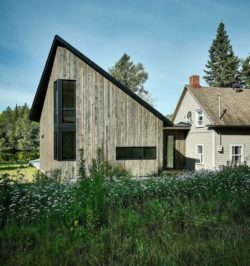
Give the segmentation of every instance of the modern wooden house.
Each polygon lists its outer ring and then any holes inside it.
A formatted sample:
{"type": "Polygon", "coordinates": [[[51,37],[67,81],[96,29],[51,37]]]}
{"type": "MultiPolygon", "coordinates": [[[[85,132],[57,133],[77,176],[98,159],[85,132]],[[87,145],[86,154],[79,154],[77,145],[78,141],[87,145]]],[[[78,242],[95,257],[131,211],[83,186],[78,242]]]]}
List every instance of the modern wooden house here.
{"type": "Polygon", "coordinates": [[[103,148],[105,159],[112,163],[119,163],[127,169],[134,175],[140,176],[156,174],[165,169],[206,169],[219,168],[223,165],[239,164],[245,162],[250,165],[250,90],[237,88],[208,88],[199,86],[199,76],[191,76],[189,85],[185,86],[173,116],[173,123],[147,103],[93,62],[57,35],[55,36],[33,103],[30,113],[31,120],[40,122],[40,168],[44,172],[60,168],[65,176],[75,176],[80,147],[84,149],[87,165],[91,165],[91,160],[96,157],[97,148],[103,148]]]}
{"type": "Polygon", "coordinates": [[[173,122],[180,125],[185,125],[187,130],[185,136],[185,168],[192,169],[217,169],[223,166],[228,165],[240,164],[245,163],[250,165],[250,89],[234,88],[221,88],[201,87],[199,81],[199,76],[192,76],[188,85],[185,86],[174,113],[173,122]]]}
{"type": "Polygon", "coordinates": [[[103,148],[105,159],[113,163],[119,163],[129,170],[134,175],[145,175],[156,174],[165,167],[166,157],[166,151],[164,151],[164,127],[171,127],[170,121],[164,116],[122,84],[60,37],[55,36],[32,106],[30,113],[31,120],[40,122],[40,169],[46,171],[61,168],[64,175],[74,176],[76,171],[76,162],[78,158],[78,150],[83,147],[88,166],[95,157],[97,148],[103,148]]]}

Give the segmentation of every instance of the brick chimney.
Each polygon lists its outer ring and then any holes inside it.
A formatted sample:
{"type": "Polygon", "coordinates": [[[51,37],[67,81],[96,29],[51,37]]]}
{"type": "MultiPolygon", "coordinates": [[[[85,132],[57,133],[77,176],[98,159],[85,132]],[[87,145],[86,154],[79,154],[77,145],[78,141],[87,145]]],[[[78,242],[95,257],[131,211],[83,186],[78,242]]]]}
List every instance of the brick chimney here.
{"type": "Polygon", "coordinates": [[[199,79],[200,79],[199,75],[192,75],[191,77],[190,75],[189,81],[189,85],[194,88],[199,89],[200,87],[200,83],[199,79]]]}

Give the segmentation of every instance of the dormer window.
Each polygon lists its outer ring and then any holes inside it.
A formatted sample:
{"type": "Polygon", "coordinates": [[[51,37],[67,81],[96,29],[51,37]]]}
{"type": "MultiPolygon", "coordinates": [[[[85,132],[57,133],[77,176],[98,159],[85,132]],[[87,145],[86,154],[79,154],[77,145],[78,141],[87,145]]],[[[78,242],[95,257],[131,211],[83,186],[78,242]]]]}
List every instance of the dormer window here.
{"type": "Polygon", "coordinates": [[[200,110],[196,110],[196,127],[204,127],[204,118],[202,110],[198,109],[200,110]]]}

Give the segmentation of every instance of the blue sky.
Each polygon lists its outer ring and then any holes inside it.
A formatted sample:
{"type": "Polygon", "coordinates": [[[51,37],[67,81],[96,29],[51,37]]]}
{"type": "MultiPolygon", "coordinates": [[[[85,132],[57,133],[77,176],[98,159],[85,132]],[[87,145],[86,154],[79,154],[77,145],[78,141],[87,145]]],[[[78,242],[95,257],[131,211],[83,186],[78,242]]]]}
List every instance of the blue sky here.
{"type": "MultiPolygon", "coordinates": [[[[151,93],[154,99],[156,109],[165,114],[173,111],[183,88],[191,74],[205,75],[203,71],[208,58],[208,50],[215,36],[218,24],[223,21],[232,44],[235,54],[242,58],[248,56],[250,52],[250,1],[212,0],[149,0],[132,1],[106,0],[51,1],[25,0],[1,0],[0,5],[0,111],[9,106],[26,102],[31,106],[54,35],[59,35],[92,60],[106,70],[116,62],[124,52],[127,52],[135,63],[142,62],[149,74],[149,78],[145,86],[151,93]]],[[[200,84],[206,85],[203,79],[200,84]]]]}

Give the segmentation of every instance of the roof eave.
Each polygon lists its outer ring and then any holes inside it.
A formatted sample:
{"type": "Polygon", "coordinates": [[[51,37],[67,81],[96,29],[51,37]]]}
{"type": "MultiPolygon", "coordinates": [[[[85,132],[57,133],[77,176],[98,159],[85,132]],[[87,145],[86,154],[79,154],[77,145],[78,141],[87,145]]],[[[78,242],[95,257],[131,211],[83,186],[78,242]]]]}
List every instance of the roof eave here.
{"type": "Polygon", "coordinates": [[[212,125],[208,128],[250,128],[250,125],[212,125]]]}

